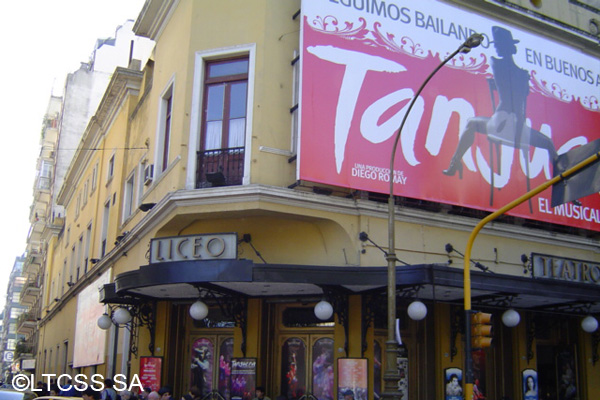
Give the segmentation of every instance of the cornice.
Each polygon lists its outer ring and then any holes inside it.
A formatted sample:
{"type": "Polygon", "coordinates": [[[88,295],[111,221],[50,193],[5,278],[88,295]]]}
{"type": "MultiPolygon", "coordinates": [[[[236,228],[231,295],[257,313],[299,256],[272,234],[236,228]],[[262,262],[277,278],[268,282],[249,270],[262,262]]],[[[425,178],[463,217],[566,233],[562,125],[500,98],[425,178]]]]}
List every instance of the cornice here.
{"type": "MultiPolygon", "coordinates": [[[[129,96],[138,96],[143,75],[142,72],[121,67],[117,67],[114,72],[102,99],[95,114],[90,120],[80,141],[79,148],[86,149],[98,148],[105,134],[110,128],[120,109],[129,96]]],[[[72,161],[68,169],[62,186],[56,198],[57,204],[66,205],[73,194],[78,185],[70,183],[79,180],[83,172],[89,165],[89,160],[93,157],[93,152],[89,151],[78,151],[72,161]]]]}
{"type": "Polygon", "coordinates": [[[147,0],[144,5],[133,27],[134,33],[138,36],[146,37],[155,41],[157,40],[179,2],[179,0],[147,0]]]}

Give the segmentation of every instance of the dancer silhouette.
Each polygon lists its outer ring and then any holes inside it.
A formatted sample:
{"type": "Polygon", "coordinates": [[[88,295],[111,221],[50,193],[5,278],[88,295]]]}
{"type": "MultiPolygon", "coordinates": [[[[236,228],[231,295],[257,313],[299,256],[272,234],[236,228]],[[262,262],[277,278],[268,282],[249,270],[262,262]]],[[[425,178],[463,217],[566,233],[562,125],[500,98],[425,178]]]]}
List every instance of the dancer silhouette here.
{"type": "Polygon", "coordinates": [[[492,26],[493,43],[499,58],[491,57],[491,64],[494,84],[499,96],[499,103],[491,117],[477,116],[469,119],[463,132],[449,166],[443,173],[452,177],[458,170],[461,180],[463,167],[461,159],[474,142],[476,132],[501,139],[505,143],[510,143],[515,149],[524,149],[530,146],[546,149],[549,153],[552,162],[556,161],[557,154],[552,140],[540,132],[530,128],[526,124],[526,104],[529,91],[529,72],[515,64],[513,56],[517,51],[516,44],[520,41],[513,39],[510,31],[502,27],[492,26]]]}

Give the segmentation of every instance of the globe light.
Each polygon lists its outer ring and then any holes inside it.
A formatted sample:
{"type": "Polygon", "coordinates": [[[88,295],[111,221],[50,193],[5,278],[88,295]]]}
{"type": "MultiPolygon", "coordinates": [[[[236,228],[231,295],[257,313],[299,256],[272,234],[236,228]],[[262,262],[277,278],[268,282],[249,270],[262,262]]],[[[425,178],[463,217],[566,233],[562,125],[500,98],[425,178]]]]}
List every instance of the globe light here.
{"type": "Polygon", "coordinates": [[[324,321],[328,320],[332,317],[333,313],[333,309],[332,305],[328,302],[324,300],[321,301],[315,305],[314,309],[314,313],[317,318],[324,321]]]}
{"type": "Polygon", "coordinates": [[[516,310],[512,309],[508,309],[503,313],[502,317],[502,321],[504,325],[511,328],[516,326],[519,324],[520,320],[520,315],[516,310]]]}
{"type": "Polygon", "coordinates": [[[582,329],[587,333],[591,333],[595,332],[598,328],[598,320],[592,316],[587,316],[582,320],[581,325],[582,329]]]}
{"type": "Polygon", "coordinates": [[[201,320],[205,318],[208,314],[209,310],[207,305],[202,301],[198,300],[192,304],[189,311],[190,316],[195,320],[201,320]]]}
{"type": "Polygon", "coordinates": [[[112,321],[110,317],[105,313],[99,317],[97,321],[97,324],[100,329],[105,330],[109,329],[111,327],[112,323],[112,321]]]}
{"type": "Polygon", "coordinates": [[[130,313],[127,309],[120,307],[115,310],[112,317],[113,322],[118,325],[126,324],[130,321],[131,321],[132,317],[130,313]]]}
{"type": "Polygon", "coordinates": [[[427,308],[425,304],[420,301],[416,300],[415,299],[408,307],[407,312],[409,316],[412,320],[419,321],[425,318],[427,314],[427,308]]]}

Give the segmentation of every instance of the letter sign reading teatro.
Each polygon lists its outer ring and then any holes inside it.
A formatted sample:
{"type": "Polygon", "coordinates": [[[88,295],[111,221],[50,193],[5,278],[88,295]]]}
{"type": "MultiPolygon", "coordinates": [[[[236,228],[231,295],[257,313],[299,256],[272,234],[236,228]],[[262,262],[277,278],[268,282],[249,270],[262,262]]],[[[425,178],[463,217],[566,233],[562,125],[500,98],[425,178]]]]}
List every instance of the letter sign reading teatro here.
{"type": "Polygon", "coordinates": [[[215,259],[237,259],[237,234],[233,233],[221,233],[219,234],[195,235],[156,238],[151,240],[150,251],[150,264],[167,262],[182,261],[208,260],[215,259]]]}

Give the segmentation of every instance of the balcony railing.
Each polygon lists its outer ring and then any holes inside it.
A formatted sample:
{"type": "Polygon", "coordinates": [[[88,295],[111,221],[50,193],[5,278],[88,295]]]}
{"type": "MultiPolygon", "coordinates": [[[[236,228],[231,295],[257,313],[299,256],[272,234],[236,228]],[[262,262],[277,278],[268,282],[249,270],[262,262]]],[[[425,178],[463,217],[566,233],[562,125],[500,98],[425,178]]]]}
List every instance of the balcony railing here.
{"type": "Polygon", "coordinates": [[[241,185],[244,173],[244,158],[245,152],[243,147],[230,148],[202,151],[197,151],[196,188],[203,188],[221,186],[241,185]]]}

